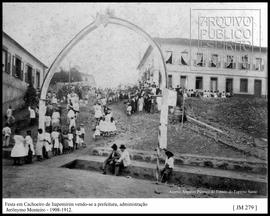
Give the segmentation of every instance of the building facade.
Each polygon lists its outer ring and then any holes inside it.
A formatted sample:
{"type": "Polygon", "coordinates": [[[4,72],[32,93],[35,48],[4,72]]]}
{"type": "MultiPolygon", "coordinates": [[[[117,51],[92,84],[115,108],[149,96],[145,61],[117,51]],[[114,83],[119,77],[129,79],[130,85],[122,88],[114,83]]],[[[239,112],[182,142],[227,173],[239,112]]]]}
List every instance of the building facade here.
{"type": "Polygon", "coordinates": [[[84,73],[80,72],[80,75],[82,79],[82,82],[87,85],[92,87],[96,87],[96,84],[94,76],[91,74],[84,73]]]}
{"type": "MultiPolygon", "coordinates": [[[[236,94],[262,96],[267,96],[267,69],[267,48],[263,47],[250,46],[237,43],[227,43],[219,41],[202,41],[179,38],[153,38],[159,44],[166,62],[167,76],[167,84],[169,88],[176,88],[178,85],[183,88],[201,91],[220,91],[232,92],[236,94]]],[[[161,61],[158,57],[156,50],[149,46],[146,51],[137,68],[142,79],[158,83],[162,82],[161,77],[159,73],[161,65],[161,61]]]]}
{"type": "Polygon", "coordinates": [[[16,41],[3,31],[2,34],[2,113],[3,115],[9,106],[15,109],[22,107],[24,103],[23,97],[30,82],[32,82],[34,88],[39,89],[41,86],[47,70],[47,66],[39,60],[29,52],[16,41]]]}

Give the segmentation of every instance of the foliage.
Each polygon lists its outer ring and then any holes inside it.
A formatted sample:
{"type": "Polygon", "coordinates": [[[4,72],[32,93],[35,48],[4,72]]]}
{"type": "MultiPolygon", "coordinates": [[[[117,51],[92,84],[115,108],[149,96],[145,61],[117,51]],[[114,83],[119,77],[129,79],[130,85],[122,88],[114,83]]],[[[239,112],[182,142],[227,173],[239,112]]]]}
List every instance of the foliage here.
{"type": "Polygon", "coordinates": [[[71,68],[70,71],[69,71],[65,71],[62,67],[59,72],[55,73],[51,81],[51,84],[55,84],[59,82],[77,82],[82,81],[82,78],[79,71],[75,68],[71,68]],[[69,73],[70,72],[70,81],[69,78],[69,73]]]}
{"type": "Polygon", "coordinates": [[[28,87],[24,96],[25,105],[28,106],[34,106],[34,107],[38,105],[39,99],[37,95],[36,89],[35,89],[31,83],[30,83],[28,87]]]}

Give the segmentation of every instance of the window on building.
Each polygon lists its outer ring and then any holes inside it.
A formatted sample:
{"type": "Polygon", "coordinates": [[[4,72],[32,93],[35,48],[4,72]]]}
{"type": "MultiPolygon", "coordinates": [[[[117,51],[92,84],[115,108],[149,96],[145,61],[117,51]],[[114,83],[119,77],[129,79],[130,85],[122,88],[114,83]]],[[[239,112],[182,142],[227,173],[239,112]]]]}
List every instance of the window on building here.
{"type": "Polygon", "coordinates": [[[183,51],[182,53],[181,51],[181,55],[180,64],[183,65],[188,65],[188,52],[187,51],[183,51]]]}
{"type": "Polygon", "coordinates": [[[249,55],[243,55],[241,60],[242,60],[240,64],[240,69],[244,70],[248,70],[249,69],[248,56],[249,55]]]}
{"type": "Polygon", "coordinates": [[[255,64],[254,67],[256,68],[253,68],[257,71],[263,71],[264,68],[262,62],[262,58],[256,58],[255,64]]]}
{"type": "Polygon", "coordinates": [[[231,69],[235,69],[235,67],[234,56],[230,55],[227,55],[227,61],[225,63],[225,68],[231,69]]]}
{"type": "Polygon", "coordinates": [[[15,77],[20,79],[23,80],[23,71],[22,69],[23,65],[20,57],[16,56],[15,57],[15,73],[14,75],[15,77]]]}
{"type": "Polygon", "coordinates": [[[196,61],[196,65],[199,66],[204,66],[204,58],[203,53],[197,53],[196,57],[197,55],[196,61]]]}
{"type": "Polygon", "coordinates": [[[173,52],[171,51],[166,51],[166,64],[172,64],[173,58],[173,52]]]}
{"type": "Polygon", "coordinates": [[[196,77],[195,88],[198,89],[203,89],[203,77],[196,77]]]}
{"type": "Polygon", "coordinates": [[[32,66],[28,65],[27,64],[27,69],[25,79],[26,82],[30,84],[32,81],[32,76],[33,70],[32,66]]]}
{"type": "Polygon", "coordinates": [[[211,57],[209,64],[209,67],[219,67],[220,66],[219,59],[218,55],[216,54],[212,54],[211,57]]]}
{"type": "Polygon", "coordinates": [[[168,75],[168,87],[171,88],[172,88],[172,75],[168,75]]]}
{"type": "Polygon", "coordinates": [[[36,78],[37,88],[40,88],[40,71],[38,70],[36,70],[36,78]]]}
{"type": "Polygon", "coordinates": [[[218,90],[218,78],[214,77],[211,77],[210,80],[210,90],[213,91],[213,92],[218,90]]]}
{"type": "Polygon", "coordinates": [[[8,65],[8,52],[4,49],[2,49],[2,72],[7,72],[8,70],[7,71],[8,65]]]}
{"type": "Polygon", "coordinates": [[[248,79],[240,79],[240,92],[248,92],[248,79]]]}
{"type": "Polygon", "coordinates": [[[12,53],[8,52],[8,58],[7,67],[7,71],[6,71],[9,75],[11,71],[11,54],[12,53]]]}

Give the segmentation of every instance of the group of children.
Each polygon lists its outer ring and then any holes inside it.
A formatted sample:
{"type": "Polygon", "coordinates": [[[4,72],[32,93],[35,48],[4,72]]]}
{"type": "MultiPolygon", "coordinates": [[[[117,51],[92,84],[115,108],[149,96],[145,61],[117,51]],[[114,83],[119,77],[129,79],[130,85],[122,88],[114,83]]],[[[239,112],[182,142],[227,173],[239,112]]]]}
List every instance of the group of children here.
{"type": "Polygon", "coordinates": [[[28,130],[25,137],[22,136],[20,130],[16,127],[14,136],[13,136],[15,143],[11,151],[11,156],[14,160],[14,165],[22,165],[24,160],[26,164],[27,163],[32,163],[33,155],[36,155],[38,161],[42,161],[44,159],[48,159],[50,156],[50,151],[53,156],[69,153],[80,147],[86,147],[84,141],[85,131],[82,123],[76,130],[74,126],[69,132],[66,130],[62,131],[60,127],[54,127],[51,131],[51,127],[46,127],[45,131],[38,129],[37,141],[35,147],[34,146],[31,130],[28,130]]]}
{"type": "Polygon", "coordinates": [[[220,92],[218,90],[216,91],[208,91],[210,90],[206,91],[206,89],[203,93],[203,98],[225,98],[230,97],[233,95],[229,92],[224,92],[226,91],[220,92]]]}
{"type": "Polygon", "coordinates": [[[117,131],[116,127],[116,123],[113,117],[112,118],[112,113],[110,109],[106,106],[101,106],[100,103],[96,103],[94,106],[95,115],[96,123],[94,131],[95,129],[95,131],[93,135],[93,138],[96,139],[101,136],[111,136],[115,135],[117,131]]]}

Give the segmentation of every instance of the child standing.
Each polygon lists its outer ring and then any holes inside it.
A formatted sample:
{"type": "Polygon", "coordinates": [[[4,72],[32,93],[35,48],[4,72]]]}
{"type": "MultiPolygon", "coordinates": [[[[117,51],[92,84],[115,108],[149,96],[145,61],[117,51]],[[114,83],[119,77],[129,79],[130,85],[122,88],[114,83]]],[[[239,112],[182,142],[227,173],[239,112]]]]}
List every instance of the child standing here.
{"type": "Polygon", "coordinates": [[[3,139],[4,143],[3,141],[3,147],[8,147],[9,145],[11,133],[11,130],[8,123],[6,123],[5,126],[2,131],[3,139]]]}
{"type": "Polygon", "coordinates": [[[82,146],[85,147],[86,147],[84,140],[85,136],[85,133],[84,124],[80,124],[81,134],[82,146]]]}
{"type": "Polygon", "coordinates": [[[21,134],[18,128],[16,128],[15,130],[14,141],[15,139],[15,144],[11,151],[11,156],[14,160],[14,164],[12,165],[22,165],[22,160],[26,155],[24,144],[25,140],[24,138],[21,134]]]}
{"type": "Polygon", "coordinates": [[[43,131],[40,127],[40,129],[38,129],[38,134],[36,148],[36,153],[38,161],[41,161],[42,159],[43,153],[43,149],[45,145],[44,141],[45,143],[45,140],[43,131]]]}
{"type": "Polygon", "coordinates": [[[68,134],[66,130],[65,129],[62,135],[63,137],[63,154],[64,154],[68,153],[69,149],[69,139],[68,134]]]}
{"type": "Polygon", "coordinates": [[[52,144],[51,135],[51,131],[50,129],[46,129],[45,132],[44,136],[45,142],[45,146],[43,148],[43,157],[47,159],[49,159],[49,153],[52,149],[52,144]]]}
{"type": "Polygon", "coordinates": [[[57,132],[59,133],[59,154],[63,154],[63,136],[61,128],[58,128],[57,132]]]}
{"type": "Polygon", "coordinates": [[[26,163],[32,163],[32,157],[35,153],[34,151],[33,140],[31,136],[31,130],[29,130],[28,129],[27,134],[25,138],[25,148],[27,156],[26,159],[26,163]]]}
{"type": "Polygon", "coordinates": [[[57,128],[56,126],[53,130],[53,132],[51,134],[53,149],[53,155],[55,156],[59,154],[59,146],[60,148],[59,143],[59,131],[58,133],[57,128]]]}
{"type": "Polygon", "coordinates": [[[93,139],[96,140],[97,137],[101,135],[100,127],[98,124],[95,129],[95,131],[93,135],[93,139]]]}
{"type": "Polygon", "coordinates": [[[73,151],[73,146],[74,148],[73,143],[73,134],[70,128],[68,135],[68,140],[69,152],[73,151]]]}
{"type": "Polygon", "coordinates": [[[30,126],[34,125],[36,117],[36,113],[34,109],[30,106],[28,108],[30,115],[30,125],[29,123],[30,126]]]}
{"type": "Polygon", "coordinates": [[[77,127],[76,134],[76,140],[75,145],[77,150],[81,145],[82,144],[81,137],[81,132],[80,127],[77,127]]]}

